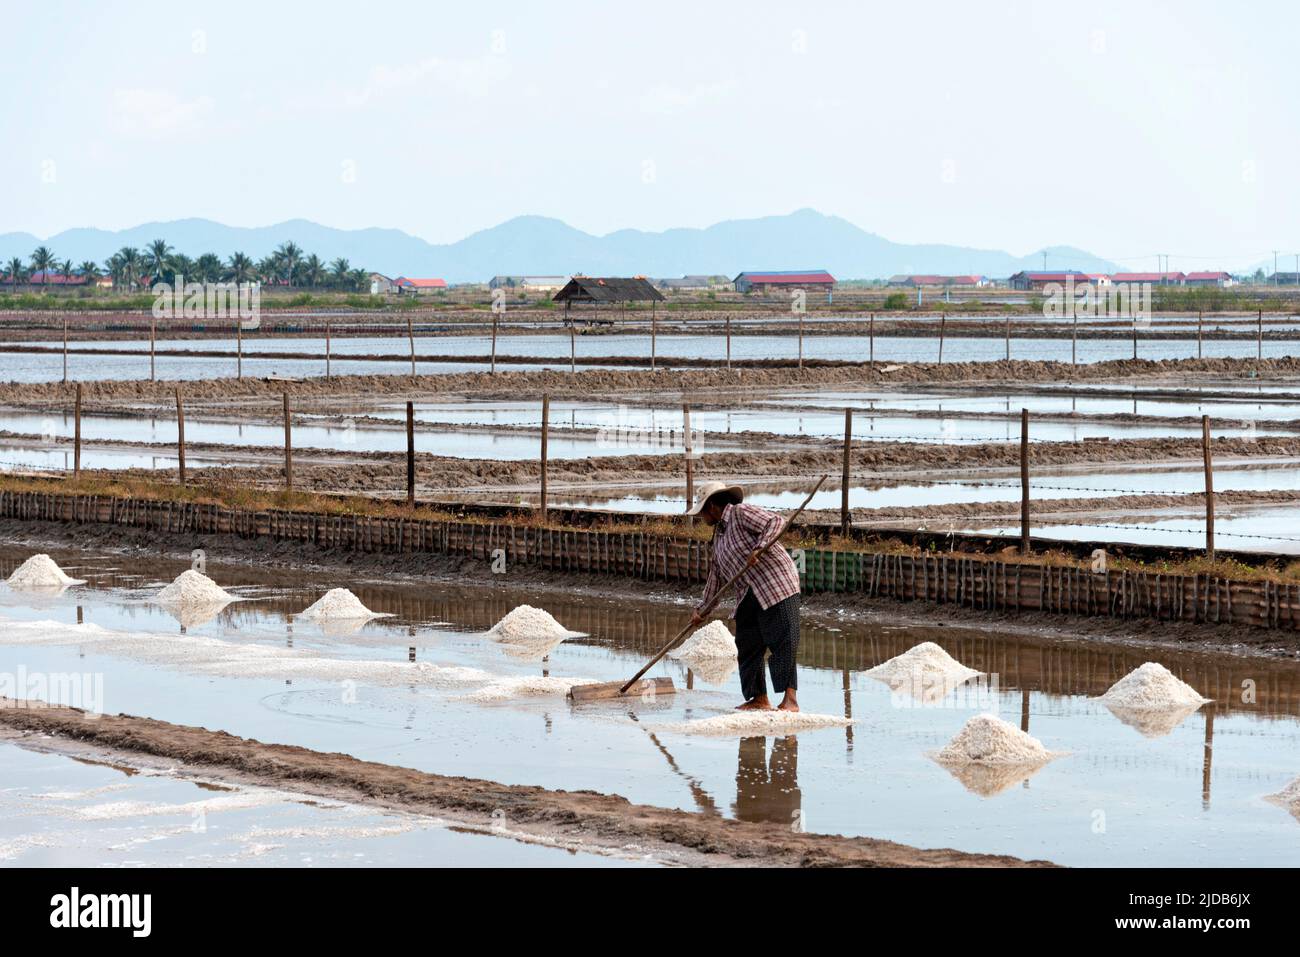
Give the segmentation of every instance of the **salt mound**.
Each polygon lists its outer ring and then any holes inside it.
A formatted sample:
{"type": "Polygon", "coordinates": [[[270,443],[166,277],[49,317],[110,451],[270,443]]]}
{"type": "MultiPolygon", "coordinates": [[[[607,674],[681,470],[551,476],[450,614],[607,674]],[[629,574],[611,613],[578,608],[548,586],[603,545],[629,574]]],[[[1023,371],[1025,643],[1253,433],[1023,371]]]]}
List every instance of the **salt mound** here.
{"type": "Polygon", "coordinates": [[[844,727],[853,723],[851,719],[831,715],[773,710],[762,711],[752,710],[733,712],[706,719],[658,725],[656,730],[691,735],[724,736],[781,736],[802,731],[833,727],[844,727]]]}
{"type": "Polygon", "coordinates": [[[236,600],[236,596],[227,592],[205,575],[193,569],[187,569],[170,584],[164,587],[158,594],[155,600],[160,603],[174,605],[220,605],[236,600]]]}
{"type": "Polygon", "coordinates": [[[324,621],[350,621],[386,616],[370,610],[347,588],[336,588],[330,590],[301,613],[299,617],[324,621]]]}
{"type": "Polygon", "coordinates": [[[1300,821],[1300,778],[1296,778],[1281,791],[1276,794],[1267,796],[1265,800],[1287,810],[1300,821]]]}
{"type": "Polygon", "coordinates": [[[669,657],[684,659],[736,658],[737,650],[734,637],[723,621],[713,620],[697,630],[679,646],[668,653],[669,657]]]}
{"type": "Polygon", "coordinates": [[[493,639],[506,642],[530,642],[543,638],[556,638],[561,639],[579,636],[583,633],[567,631],[548,611],[527,605],[521,605],[511,611],[486,633],[493,639]]]}
{"type": "Polygon", "coordinates": [[[460,696],[459,700],[464,700],[479,703],[487,703],[503,701],[518,697],[564,696],[572,686],[594,683],[595,679],[585,678],[565,678],[554,676],[525,676],[499,679],[469,694],[460,696]]]}
{"type": "Polygon", "coordinates": [[[738,662],[735,657],[729,658],[690,658],[684,662],[689,668],[693,675],[707,684],[718,685],[726,683],[732,674],[738,670],[738,662]]]}
{"type": "Polygon", "coordinates": [[[1194,709],[1211,700],[1202,697],[1194,688],[1177,678],[1162,665],[1155,662],[1147,662],[1117,681],[1099,700],[1111,707],[1131,711],[1154,710],[1178,710],[1190,707],[1194,709]]]}
{"type": "Polygon", "coordinates": [[[14,588],[36,588],[61,587],[84,583],[84,580],[75,579],[65,574],[61,568],[46,554],[36,554],[24,561],[7,579],[7,583],[14,588]]]}
{"type": "Polygon", "coordinates": [[[1045,763],[1060,755],[1049,751],[1035,738],[993,714],[979,714],[969,719],[958,734],[940,751],[933,756],[938,763],[948,765],[975,763],[991,765],[1029,765],[1045,763]]]}
{"type": "Polygon", "coordinates": [[[895,693],[904,692],[924,703],[933,703],[945,697],[958,686],[982,673],[964,665],[952,657],[940,646],[933,642],[924,642],[864,673],[889,685],[895,693]]]}

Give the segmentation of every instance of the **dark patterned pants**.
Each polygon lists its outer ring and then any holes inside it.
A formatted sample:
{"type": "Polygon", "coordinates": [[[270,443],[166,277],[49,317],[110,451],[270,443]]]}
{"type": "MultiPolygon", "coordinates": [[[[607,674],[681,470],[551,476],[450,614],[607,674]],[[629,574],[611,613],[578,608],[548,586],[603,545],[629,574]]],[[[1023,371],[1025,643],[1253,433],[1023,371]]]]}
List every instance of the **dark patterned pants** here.
{"type": "Polygon", "coordinates": [[[800,636],[800,594],[793,595],[766,609],[762,609],[752,592],[748,591],[738,606],[735,617],[737,654],[743,697],[748,701],[767,693],[763,667],[765,652],[772,652],[768,665],[775,693],[783,693],[788,688],[797,689],[796,657],[800,636]]]}

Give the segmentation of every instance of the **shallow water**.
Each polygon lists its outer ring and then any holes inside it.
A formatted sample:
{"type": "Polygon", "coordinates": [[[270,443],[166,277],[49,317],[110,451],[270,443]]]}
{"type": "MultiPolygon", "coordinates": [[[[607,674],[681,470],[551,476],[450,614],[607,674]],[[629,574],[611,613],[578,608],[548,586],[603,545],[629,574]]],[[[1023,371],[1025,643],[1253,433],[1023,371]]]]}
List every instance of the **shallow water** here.
{"type": "MultiPolygon", "coordinates": [[[[778,738],[732,739],[673,734],[662,725],[727,713],[738,697],[734,673],[711,687],[676,661],[655,667],[684,690],[646,704],[571,707],[560,697],[517,698],[486,706],[462,700],[460,687],[435,688],[419,680],[418,662],[476,668],[498,677],[563,676],[609,680],[627,675],[683,622],[689,606],[586,596],[562,597],[512,585],[508,574],[494,588],[367,582],[331,574],[297,575],[212,563],[207,571],[220,583],[246,598],[179,636],[175,618],[143,599],[185,565],[91,553],[54,552],[68,572],[91,581],[57,596],[29,596],[0,587],[0,620],[58,622],[55,642],[20,643],[27,626],[0,627],[0,673],[102,674],[104,708],[431,770],[518,783],[615,792],[637,801],[836,833],[863,834],[925,846],[1008,853],[1078,865],[1231,864],[1294,866],[1300,859],[1300,821],[1263,800],[1300,774],[1300,663],[1161,652],[1137,653],[1080,639],[1065,643],[969,631],[806,620],[800,652],[800,698],[805,711],[853,716],[857,724],[778,738]],[[974,714],[990,708],[1068,755],[987,798],[929,759],[974,714]],[[1160,661],[1215,701],[1159,738],[1147,738],[1091,699],[1148,658],[1160,661]],[[997,679],[959,689],[925,708],[861,673],[923,640],[935,640],[966,665],[997,674],[997,679]],[[341,680],[306,677],[300,668],[241,677],[195,666],[202,638],[229,642],[232,673],[240,646],[286,650],[306,661],[340,660],[361,677],[341,680]],[[590,637],[563,642],[541,660],[510,654],[480,634],[513,607],[525,602],[546,607],[567,627],[590,637]],[[372,609],[395,615],[338,635],[290,618],[334,584],[346,584],[372,609]],[[411,669],[411,680],[374,682],[367,661],[411,669]],[[108,635],[60,631],[80,620],[107,628],[108,635]],[[1255,703],[1242,703],[1239,688],[1248,677],[1259,689],[1255,703]]],[[[0,549],[0,575],[31,550],[0,549]]]]}
{"type": "Polygon", "coordinates": [[[519,842],[512,839],[451,829],[444,821],[426,816],[383,811],[282,791],[190,780],[167,773],[70,757],[0,740],[0,766],[5,780],[0,792],[0,866],[53,867],[295,866],[300,867],[473,866],[634,866],[641,862],[519,842]]]}

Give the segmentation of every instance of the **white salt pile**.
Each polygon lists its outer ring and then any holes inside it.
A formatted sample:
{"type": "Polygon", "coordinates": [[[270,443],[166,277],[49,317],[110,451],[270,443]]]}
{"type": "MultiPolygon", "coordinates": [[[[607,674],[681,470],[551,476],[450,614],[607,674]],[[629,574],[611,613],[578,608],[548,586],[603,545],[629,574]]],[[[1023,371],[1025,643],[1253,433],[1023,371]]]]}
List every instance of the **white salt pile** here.
{"type": "Polygon", "coordinates": [[[60,567],[46,554],[36,554],[24,561],[7,579],[7,583],[14,588],[59,588],[84,582],[66,575],[60,567]]]}
{"type": "Polygon", "coordinates": [[[336,588],[330,590],[301,613],[298,617],[326,622],[331,621],[352,621],[388,616],[370,610],[347,588],[336,588]]]}
{"type": "Polygon", "coordinates": [[[562,639],[579,636],[583,633],[567,631],[549,612],[529,605],[521,605],[512,610],[487,632],[488,636],[496,640],[506,642],[533,642],[543,639],[562,639]]]}
{"type": "Polygon", "coordinates": [[[155,600],[160,603],[174,605],[213,605],[224,604],[236,600],[236,596],[227,592],[205,575],[193,569],[187,569],[170,584],[164,587],[157,595],[155,600]]]}
{"type": "Polygon", "coordinates": [[[679,646],[668,653],[669,657],[684,659],[736,658],[737,650],[734,637],[723,621],[713,620],[696,631],[679,646]]]}
{"type": "Polygon", "coordinates": [[[1287,810],[1300,821],[1300,778],[1296,778],[1281,791],[1276,794],[1267,796],[1265,800],[1287,810]]]}
{"type": "Polygon", "coordinates": [[[564,696],[572,686],[594,683],[595,679],[585,678],[565,678],[554,676],[525,676],[498,679],[475,691],[459,697],[459,699],[479,703],[493,703],[521,697],[564,696]]]}
{"type": "Polygon", "coordinates": [[[721,685],[727,682],[732,674],[738,670],[738,662],[735,657],[729,658],[690,658],[684,661],[694,676],[707,684],[715,685],[721,685]]]}
{"type": "Polygon", "coordinates": [[[655,730],[690,735],[723,736],[782,736],[803,731],[832,727],[843,727],[853,724],[852,720],[834,715],[768,710],[764,711],[753,710],[749,711],[736,711],[710,718],[658,725],[655,730]]]}
{"type": "Polygon", "coordinates": [[[979,714],[969,719],[955,737],[940,751],[932,755],[939,764],[951,765],[977,763],[992,765],[1032,765],[1045,763],[1060,755],[1046,749],[1039,740],[993,714],[979,714]]]}
{"type": "Polygon", "coordinates": [[[1181,710],[1189,708],[1194,710],[1210,700],[1203,697],[1192,687],[1179,679],[1158,662],[1147,662],[1117,681],[1099,700],[1111,707],[1132,711],[1181,710]]]}
{"type": "Polygon", "coordinates": [[[865,672],[868,676],[885,683],[896,693],[905,693],[924,703],[933,703],[945,697],[958,686],[982,673],[964,665],[952,657],[940,646],[933,642],[924,642],[865,672]]]}

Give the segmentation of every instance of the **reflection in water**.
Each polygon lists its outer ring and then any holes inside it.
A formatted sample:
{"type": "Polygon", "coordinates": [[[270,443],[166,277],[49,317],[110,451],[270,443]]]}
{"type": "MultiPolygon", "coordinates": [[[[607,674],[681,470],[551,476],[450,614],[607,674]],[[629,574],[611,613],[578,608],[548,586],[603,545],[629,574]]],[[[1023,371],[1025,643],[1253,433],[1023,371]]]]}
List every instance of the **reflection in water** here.
{"type": "Polygon", "coordinates": [[[733,811],[738,820],[801,826],[802,794],[797,782],[798,736],[790,735],[775,739],[769,761],[766,737],[747,737],[739,740],[736,780],[737,795],[733,811]]]}
{"type": "Polygon", "coordinates": [[[975,761],[947,763],[935,760],[970,792],[984,798],[993,797],[1022,782],[1027,785],[1029,778],[1047,766],[1050,760],[1032,763],[992,763],[975,761]]]}

